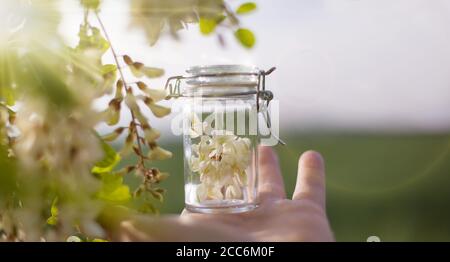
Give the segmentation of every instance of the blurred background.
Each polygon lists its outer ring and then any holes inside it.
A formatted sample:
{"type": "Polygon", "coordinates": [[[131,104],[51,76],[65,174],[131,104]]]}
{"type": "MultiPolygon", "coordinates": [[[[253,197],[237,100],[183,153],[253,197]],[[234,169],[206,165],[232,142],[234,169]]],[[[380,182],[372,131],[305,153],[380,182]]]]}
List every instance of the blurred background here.
{"type": "MultiPolygon", "coordinates": [[[[128,28],[128,5],[126,1],[105,0],[102,15],[116,49],[121,53],[127,53],[151,65],[166,68],[166,76],[182,74],[188,66],[214,64],[253,64],[265,70],[276,65],[277,71],[269,77],[267,85],[280,102],[280,135],[288,144],[277,148],[288,193],[292,193],[295,184],[298,156],[307,149],[319,150],[324,156],[327,166],[327,183],[328,213],[338,241],[365,241],[370,236],[377,236],[383,241],[450,241],[450,1],[444,0],[258,0],[258,11],[243,18],[243,25],[253,30],[257,37],[257,45],[251,50],[243,49],[230,34],[225,34],[226,46],[221,48],[216,37],[203,37],[195,25],[182,33],[179,42],[165,35],[154,47],[149,47],[142,32],[128,28]]],[[[174,153],[174,159],[155,164],[172,175],[163,186],[169,190],[162,208],[162,213],[179,213],[184,207],[182,145],[181,137],[172,135],[170,131],[170,119],[154,119],[153,126],[163,131],[162,144],[174,153]]],[[[69,42],[77,43],[77,33],[82,15],[77,1],[64,1],[62,7],[66,15],[60,29],[69,42]]],[[[162,87],[166,78],[151,82],[153,87],[162,87]]],[[[230,0],[230,5],[237,6],[244,1],[230,0]]],[[[107,131],[106,126],[99,126],[99,131],[107,131]]],[[[128,122],[125,115],[121,121],[128,122]]],[[[100,106],[107,101],[99,101],[100,106]]]]}

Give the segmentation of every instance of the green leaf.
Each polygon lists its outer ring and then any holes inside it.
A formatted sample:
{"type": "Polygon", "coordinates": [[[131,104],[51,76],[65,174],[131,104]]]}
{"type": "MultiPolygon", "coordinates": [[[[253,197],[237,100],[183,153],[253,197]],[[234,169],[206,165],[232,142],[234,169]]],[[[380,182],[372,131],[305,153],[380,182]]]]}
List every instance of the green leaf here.
{"type": "Polygon", "coordinates": [[[13,106],[15,103],[15,90],[11,88],[7,88],[3,90],[3,93],[6,105],[11,106],[13,106]]]}
{"type": "Polygon", "coordinates": [[[57,218],[52,216],[53,217],[49,217],[46,222],[47,222],[48,226],[49,225],[55,226],[57,223],[57,218]]]}
{"type": "Polygon", "coordinates": [[[57,217],[59,212],[57,207],[58,199],[59,198],[55,198],[52,203],[51,210],[51,215],[55,217],[57,217]]]}
{"type": "Polygon", "coordinates": [[[257,5],[253,2],[248,2],[243,4],[242,4],[237,8],[236,13],[239,14],[245,14],[249,13],[253,11],[257,8],[257,5]]]}
{"type": "Polygon", "coordinates": [[[107,74],[116,72],[117,68],[117,66],[113,64],[107,64],[102,66],[101,71],[102,75],[106,75],[107,74]]]}
{"type": "Polygon", "coordinates": [[[0,100],[10,106],[14,105],[15,99],[15,90],[13,89],[14,77],[14,73],[19,70],[16,67],[18,58],[14,52],[6,53],[8,52],[4,50],[0,50],[0,100]]]}
{"type": "Polygon", "coordinates": [[[89,9],[98,10],[98,9],[100,5],[100,0],[81,0],[81,3],[84,7],[89,9]]]}
{"type": "Polygon", "coordinates": [[[58,220],[58,215],[59,211],[57,206],[58,200],[57,196],[53,201],[51,206],[50,213],[51,211],[51,215],[47,220],[47,224],[55,226],[57,224],[58,220]]]}
{"type": "Polygon", "coordinates": [[[130,190],[128,186],[123,183],[123,177],[115,173],[103,173],[101,175],[102,181],[102,185],[100,190],[97,194],[98,198],[109,202],[120,203],[127,202],[131,197],[130,190]]]}
{"type": "Polygon", "coordinates": [[[91,241],[92,242],[108,242],[108,240],[96,238],[91,241]]]}
{"type": "Polygon", "coordinates": [[[216,28],[217,22],[215,19],[204,18],[200,18],[199,23],[200,28],[200,32],[205,35],[207,35],[213,32],[214,32],[215,28],[216,28]]]}
{"type": "Polygon", "coordinates": [[[102,55],[108,50],[110,46],[109,42],[105,39],[101,33],[100,29],[95,27],[89,27],[86,25],[81,25],[80,28],[78,35],[79,37],[79,42],[76,48],[78,50],[90,50],[95,49],[99,51],[100,55],[102,55]]]}
{"type": "Polygon", "coordinates": [[[221,15],[217,17],[216,22],[217,25],[222,23],[227,17],[225,15],[221,15]]]}
{"type": "Polygon", "coordinates": [[[101,142],[102,149],[104,153],[104,156],[102,160],[96,163],[94,167],[92,168],[91,172],[96,174],[107,173],[112,171],[116,165],[120,162],[121,158],[119,154],[108,144],[102,140],[100,140],[101,142]]]}
{"type": "Polygon", "coordinates": [[[248,48],[252,48],[254,45],[256,41],[256,39],[253,33],[253,32],[248,29],[243,28],[239,28],[235,33],[235,36],[240,42],[244,47],[248,48]]]}
{"type": "Polygon", "coordinates": [[[102,36],[100,29],[94,27],[93,29],[92,27],[92,34],[91,41],[92,45],[96,47],[103,53],[104,53],[109,49],[110,45],[108,41],[102,36]]]}

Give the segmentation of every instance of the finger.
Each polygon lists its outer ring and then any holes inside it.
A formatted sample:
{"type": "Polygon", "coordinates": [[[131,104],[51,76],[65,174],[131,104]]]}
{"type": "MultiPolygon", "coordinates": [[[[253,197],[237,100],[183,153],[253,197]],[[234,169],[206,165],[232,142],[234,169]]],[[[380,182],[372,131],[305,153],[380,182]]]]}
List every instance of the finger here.
{"type": "Polygon", "coordinates": [[[148,235],[141,231],[136,228],[132,222],[133,221],[125,221],[120,224],[120,228],[117,240],[121,242],[137,242],[152,241],[152,239],[148,235]]]}
{"type": "Polygon", "coordinates": [[[277,155],[271,147],[261,146],[259,149],[259,184],[258,188],[260,200],[263,201],[270,199],[281,199],[286,198],[285,188],[283,180],[279,166],[277,155]]]}
{"type": "Polygon", "coordinates": [[[307,151],[301,156],[299,160],[299,164],[297,180],[295,190],[293,196],[293,200],[301,200],[303,199],[312,201],[316,203],[321,207],[325,208],[325,192],[326,194],[325,185],[325,172],[324,161],[322,157],[319,153],[312,151],[307,151]]]}
{"type": "Polygon", "coordinates": [[[168,216],[157,218],[145,216],[138,216],[133,218],[133,219],[122,224],[123,240],[134,241],[181,241],[185,242],[208,241],[249,241],[249,239],[241,239],[238,234],[228,227],[211,221],[202,220],[201,223],[188,217],[182,218],[175,216],[168,216]]]}

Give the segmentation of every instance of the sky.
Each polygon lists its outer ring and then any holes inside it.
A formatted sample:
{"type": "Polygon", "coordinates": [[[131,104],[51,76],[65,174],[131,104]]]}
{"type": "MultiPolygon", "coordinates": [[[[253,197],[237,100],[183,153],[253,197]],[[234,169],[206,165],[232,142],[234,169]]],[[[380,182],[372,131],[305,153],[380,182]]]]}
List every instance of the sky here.
{"type": "MultiPolygon", "coordinates": [[[[226,47],[221,47],[216,38],[201,36],[195,24],[181,34],[183,41],[177,42],[169,37],[163,37],[153,48],[148,45],[142,32],[128,28],[128,1],[105,0],[101,14],[116,49],[148,64],[166,69],[166,76],[183,74],[184,70],[193,65],[228,64],[253,64],[265,70],[275,65],[278,69],[268,78],[267,88],[273,91],[280,104],[280,122],[282,130],[351,130],[377,132],[423,132],[430,133],[450,131],[450,0],[265,0],[255,1],[258,5],[258,11],[242,18],[243,26],[252,29],[257,37],[257,45],[250,51],[236,43],[231,32],[225,33],[226,47]]],[[[65,16],[60,28],[69,43],[76,43],[76,36],[81,17],[77,1],[66,0],[62,6],[65,16]]],[[[155,121],[155,126],[164,130],[170,129],[170,121],[155,121]]],[[[149,81],[153,87],[162,87],[165,79],[149,81]]],[[[234,7],[245,1],[229,0],[230,5],[234,7]]],[[[113,57],[105,56],[105,62],[111,62],[113,57]]]]}

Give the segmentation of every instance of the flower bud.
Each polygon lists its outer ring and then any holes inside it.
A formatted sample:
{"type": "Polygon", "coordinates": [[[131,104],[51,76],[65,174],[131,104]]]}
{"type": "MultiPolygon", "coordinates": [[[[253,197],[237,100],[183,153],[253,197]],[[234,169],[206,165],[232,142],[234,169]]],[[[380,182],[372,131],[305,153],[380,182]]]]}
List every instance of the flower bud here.
{"type": "Polygon", "coordinates": [[[160,132],[157,130],[153,128],[144,128],[144,136],[147,142],[152,142],[156,140],[160,137],[160,132]]]}
{"type": "Polygon", "coordinates": [[[130,56],[126,55],[125,56],[124,54],[123,59],[125,63],[125,64],[129,65],[129,66],[133,64],[133,61],[130,56]]]}
{"type": "Polygon", "coordinates": [[[162,148],[158,146],[154,143],[149,143],[150,145],[151,150],[149,151],[148,156],[147,156],[149,160],[164,160],[168,159],[172,157],[172,153],[169,151],[162,148]]]}
{"type": "Polygon", "coordinates": [[[144,100],[144,102],[150,109],[155,116],[159,118],[166,116],[171,113],[171,109],[163,106],[157,105],[151,98],[147,97],[144,100]]]}
{"type": "Polygon", "coordinates": [[[169,173],[167,173],[159,172],[156,176],[157,181],[160,182],[165,180],[169,177],[169,173]]]}
{"type": "Polygon", "coordinates": [[[125,129],[124,127],[120,127],[116,129],[115,129],[112,133],[102,136],[102,140],[104,141],[111,142],[118,138],[123,132],[125,129]]]}
{"type": "Polygon", "coordinates": [[[134,132],[133,133],[130,129],[130,132],[127,137],[125,141],[124,147],[121,149],[120,154],[123,157],[128,155],[132,152],[134,144],[136,138],[134,132]]]}
{"type": "Polygon", "coordinates": [[[125,98],[125,102],[128,107],[134,112],[138,112],[139,110],[138,104],[137,104],[135,96],[132,94],[128,93],[126,97],[125,98]]]}
{"type": "Polygon", "coordinates": [[[140,81],[141,82],[137,82],[137,84],[138,88],[149,96],[153,102],[158,102],[165,99],[167,96],[168,95],[166,90],[162,89],[153,89],[149,88],[146,84],[140,81]]]}
{"type": "Polygon", "coordinates": [[[115,98],[118,99],[124,98],[123,97],[123,90],[124,84],[122,80],[118,80],[116,84],[116,89],[115,98]]]}
{"type": "Polygon", "coordinates": [[[119,122],[120,118],[121,100],[117,99],[110,100],[109,107],[106,112],[106,121],[108,125],[115,125],[119,122]]]}

